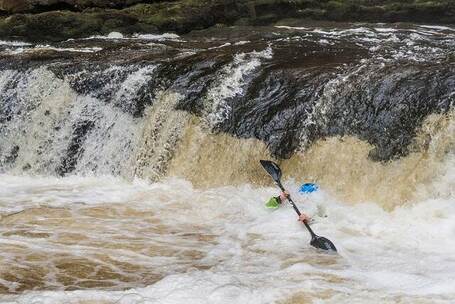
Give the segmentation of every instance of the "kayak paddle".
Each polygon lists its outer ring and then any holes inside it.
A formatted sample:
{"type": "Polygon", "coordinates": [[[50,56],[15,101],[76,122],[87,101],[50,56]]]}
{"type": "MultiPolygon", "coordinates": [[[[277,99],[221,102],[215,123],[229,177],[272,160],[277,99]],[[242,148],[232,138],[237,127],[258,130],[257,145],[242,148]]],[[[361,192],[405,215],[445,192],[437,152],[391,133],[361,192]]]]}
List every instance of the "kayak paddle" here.
{"type": "MultiPolygon", "coordinates": [[[[331,241],[324,237],[318,236],[316,235],[306,221],[303,222],[311,235],[311,239],[310,243],[313,247],[324,250],[333,251],[337,251],[336,247],[331,241]]],[[[281,174],[282,176],[281,170],[277,164],[271,161],[265,160],[260,160],[261,164],[264,168],[271,176],[275,182],[278,187],[284,192],[285,190],[281,183],[281,174]]],[[[290,196],[288,196],[288,199],[296,213],[297,213],[300,217],[301,213],[295,204],[292,200],[290,196]]]]}

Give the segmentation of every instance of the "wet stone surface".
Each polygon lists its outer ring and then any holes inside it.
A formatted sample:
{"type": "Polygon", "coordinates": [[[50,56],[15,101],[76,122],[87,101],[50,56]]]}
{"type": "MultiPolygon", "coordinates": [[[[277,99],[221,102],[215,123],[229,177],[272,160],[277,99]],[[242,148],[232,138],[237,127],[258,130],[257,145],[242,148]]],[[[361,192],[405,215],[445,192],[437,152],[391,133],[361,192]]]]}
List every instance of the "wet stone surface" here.
{"type": "MultiPolygon", "coordinates": [[[[304,150],[317,140],[333,136],[355,136],[375,146],[369,157],[377,161],[385,161],[407,155],[416,131],[427,116],[433,113],[447,113],[454,103],[455,71],[453,53],[455,30],[449,27],[403,26],[332,24],[328,26],[313,27],[306,25],[301,27],[241,27],[212,29],[181,36],[175,34],[98,37],[63,42],[51,45],[22,44],[18,42],[0,46],[0,65],[3,71],[0,93],[4,101],[0,107],[0,129],[4,135],[14,133],[14,122],[31,116],[42,96],[27,100],[27,91],[43,72],[69,86],[79,98],[90,99],[90,104],[78,110],[86,113],[71,122],[71,133],[65,136],[66,147],[55,169],[56,174],[63,175],[77,170],[80,159],[85,153],[87,138],[105,122],[88,108],[98,107],[120,112],[137,121],[164,102],[163,94],[176,93],[180,96],[173,107],[200,116],[209,132],[224,132],[240,138],[256,138],[265,142],[273,156],[287,159],[297,151],[304,150]]],[[[11,137],[8,146],[1,149],[0,162],[11,167],[24,149],[11,137]]],[[[56,117],[52,124],[56,133],[61,132],[63,118],[56,117]]],[[[54,120],[49,109],[44,109],[43,114],[54,120]]],[[[68,104],[69,113],[76,107],[68,104]]]]}

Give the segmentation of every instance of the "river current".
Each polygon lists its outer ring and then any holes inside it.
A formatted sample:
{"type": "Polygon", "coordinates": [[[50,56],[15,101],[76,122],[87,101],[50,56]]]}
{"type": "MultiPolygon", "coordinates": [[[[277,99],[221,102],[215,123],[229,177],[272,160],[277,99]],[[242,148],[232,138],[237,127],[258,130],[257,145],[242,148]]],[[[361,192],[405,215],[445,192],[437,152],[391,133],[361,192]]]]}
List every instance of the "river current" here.
{"type": "Polygon", "coordinates": [[[439,303],[455,302],[455,103],[454,28],[426,25],[346,24],[290,24],[273,27],[253,27],[217,28],[180,36],[173,34],[124,36],[119,33],[46,45],[14,41],[0,41],[0,303],[9,303],[439,303]],[[283,182],[301,210],[311,215],[314,232],[333,241],[340,253],[330,255],[309,246],[310,235],[297,219],[291,205],[268,211],[263,204],[278,191],[259,163],[259,159],[277,159],[283,171],[283,182]],[[318,183],[319,191],[309,194],[298,193],[303,182],[318,183]]]}

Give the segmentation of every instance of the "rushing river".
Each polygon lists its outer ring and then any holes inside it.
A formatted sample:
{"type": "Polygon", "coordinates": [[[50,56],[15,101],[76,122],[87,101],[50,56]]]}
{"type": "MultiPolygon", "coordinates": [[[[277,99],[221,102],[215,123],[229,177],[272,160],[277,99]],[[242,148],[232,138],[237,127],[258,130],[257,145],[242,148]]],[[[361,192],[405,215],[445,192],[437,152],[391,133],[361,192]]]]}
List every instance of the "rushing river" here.
{"type": "Polygon", "coordinates": [[[303,24],[296,26],[216,28],[181,36],[172,34],[123,36],[119,33],[46,45],[0,40],[0,303],[367,303],[454,303],[455,295],[455,28],[441,26],[366,24],[303,24]],[[309,244],[310,237],[289,205],[272,212],[263,205],[277,190],[257,160],[277,158],[283,170],[285,187],[289,189],[300,209],[312,215],[314,232],[333,240],[340,254],[329,254],[315,250],[309,244]],[[316,182],[321,189],[308,195],[297,192],[303,182],[316,182]]]}

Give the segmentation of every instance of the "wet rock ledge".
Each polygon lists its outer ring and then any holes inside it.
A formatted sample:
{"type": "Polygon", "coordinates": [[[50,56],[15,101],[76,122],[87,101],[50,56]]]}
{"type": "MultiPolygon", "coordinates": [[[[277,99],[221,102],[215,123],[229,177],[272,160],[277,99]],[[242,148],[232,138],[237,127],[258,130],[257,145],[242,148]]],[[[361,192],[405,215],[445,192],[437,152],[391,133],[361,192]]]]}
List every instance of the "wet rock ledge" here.
{"type": "Polygon", "coordinates": [[[18,38],[33,41],[59,41],[71,38],[77,38],[93,35],[104,35],[114,31],[118,31],[127,34],[142,32],[151,33],[155,32],[172,31],[180,34],[213,26],[238,25],[270,25],[285,19],[297,19],[343,21],[388,22],[408,22],[440,24],[455,24],[455,1],[451,0],[428,1],[424,0],[403,0],[399,1],[385,0],[220,0],[177,0],[173,1],[151,0],[146,1],[134,0],[0,0],[0,38],[18,38]]]}

